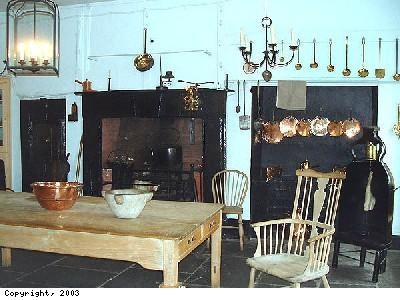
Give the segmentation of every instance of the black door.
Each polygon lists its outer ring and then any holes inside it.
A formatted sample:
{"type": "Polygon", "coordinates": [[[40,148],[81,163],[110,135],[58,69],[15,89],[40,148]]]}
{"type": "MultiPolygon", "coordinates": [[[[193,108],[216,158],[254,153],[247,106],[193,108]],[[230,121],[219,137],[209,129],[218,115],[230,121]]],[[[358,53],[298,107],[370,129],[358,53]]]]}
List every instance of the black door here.
{"type": "Polygon", "coordinates": [[[32,191],[30,184],[36,181],[66,181],[69,170],[68,155],[66,154],[65,105],[65,99],[41,99],[37,100],[21,100],[21,116],[20,120],[21,134],[22,183],[22,191],[28,192],[32,191]]]}

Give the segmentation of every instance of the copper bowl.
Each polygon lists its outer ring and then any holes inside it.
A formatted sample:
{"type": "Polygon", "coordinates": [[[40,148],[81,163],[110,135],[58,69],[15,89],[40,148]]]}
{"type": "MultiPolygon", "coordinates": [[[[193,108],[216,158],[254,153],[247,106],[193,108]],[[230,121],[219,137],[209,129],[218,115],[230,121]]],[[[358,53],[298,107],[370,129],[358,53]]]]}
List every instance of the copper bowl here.
{"type": "Polygon", "coordinates": [[[71,208],[75,203],[83,186],[83,184],[76,182],[33,182],[31,186],[36,197],[41,207],[50,210],[65,210],[71,208]]]}
{"type": "Polygon", "coordinates": [[[265,168],[265,177],[266,181],[269,181],[275,178],[277,178],[281,176],[282,172],[282,168],[279,166],[269,166],[265,168]]]}

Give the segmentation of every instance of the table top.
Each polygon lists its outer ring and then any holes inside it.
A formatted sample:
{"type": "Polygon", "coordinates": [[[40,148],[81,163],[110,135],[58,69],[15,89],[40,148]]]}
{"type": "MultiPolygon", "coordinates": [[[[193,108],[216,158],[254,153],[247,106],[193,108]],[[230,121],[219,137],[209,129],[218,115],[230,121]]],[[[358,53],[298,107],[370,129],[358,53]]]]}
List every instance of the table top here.
{"type": "Polygon", "coordinates": [[[199,226],[223,208],[222,204],[190,202],[167,201],[153,200],[149,201],[140,215],[134,219],[120,219],[115,217],[104,198],[100,197],[80,196],[74,206],[68,210],[58,211],[52,211],[42,208],[37,201],[33,193],[17,192],[6,192],[0,191],[0,224],[7,225],[31,227],[103,234],[109,234],[150,238],[167,239],[173,240],[182,238],[199,226]]]}

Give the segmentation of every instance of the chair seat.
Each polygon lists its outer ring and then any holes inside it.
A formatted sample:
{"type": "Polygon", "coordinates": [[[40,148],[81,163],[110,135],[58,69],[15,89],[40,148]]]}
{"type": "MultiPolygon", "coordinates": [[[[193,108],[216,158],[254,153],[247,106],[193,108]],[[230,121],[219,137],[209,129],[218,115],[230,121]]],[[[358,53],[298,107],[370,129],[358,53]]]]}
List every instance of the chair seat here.
{"type": "Polygon", "coordinates": [[[325,264],[319,270],[315,271],[306,271],[308,261],[308,257],[291,254],[273,254],[269,255],[264,255],[247,259],[247,264],[251,267],[255,269],[280,278],[288,281],[294,283],[300,283],[319,278],[324,275],[328,274],[329,270],[329,266],[325,264]]]}
{"type": "Polygon", "coordinates": [[[241,214],[243,213],[243,209],[242,207],[234,206],[226,206],[222,209],[222,213],[229,214],[241,214]]]}

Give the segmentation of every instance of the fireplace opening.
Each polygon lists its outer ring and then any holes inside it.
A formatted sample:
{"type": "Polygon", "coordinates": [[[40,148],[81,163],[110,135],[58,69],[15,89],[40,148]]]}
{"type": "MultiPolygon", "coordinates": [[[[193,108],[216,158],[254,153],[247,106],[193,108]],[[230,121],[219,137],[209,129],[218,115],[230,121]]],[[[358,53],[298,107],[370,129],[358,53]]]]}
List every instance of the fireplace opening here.
{"type": "Polygon", "coordinates": [[[202,175],[204,138],[203,133],[203,120],[199,118],[184,118],[180,117],[156,118],[124,117],[120,118],[102,118],[102,191],[125,188],[158,186],[154,197],[160,199],[200,200],[202,193],[202,175]]]}

